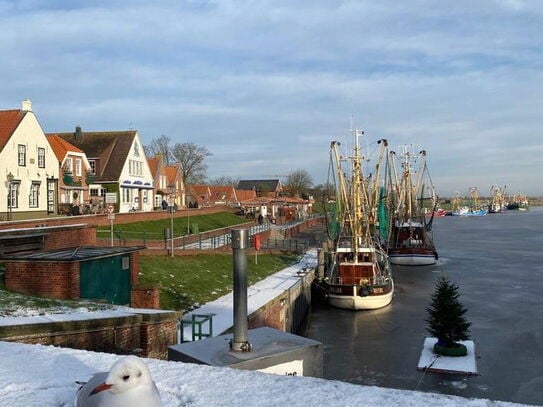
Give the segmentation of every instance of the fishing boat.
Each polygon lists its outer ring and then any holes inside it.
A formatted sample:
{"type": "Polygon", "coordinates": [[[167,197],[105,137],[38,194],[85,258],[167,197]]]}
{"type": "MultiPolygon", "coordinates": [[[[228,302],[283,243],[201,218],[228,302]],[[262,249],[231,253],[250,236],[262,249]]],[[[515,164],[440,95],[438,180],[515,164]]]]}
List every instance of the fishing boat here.
{"type": "Polygon", "coordinates": [[[433,242],[432,229],[433,220],[436,215],[437,198],[433,184],[429,175],[426,160],[426,152],[423,150],[416,154],[412,151],[412,146],[403,146],[399,158],[395,152],[391,152],[392,181],[390,189],[391,221],[391,229],[388,240],[387,248],[389,259],[392,264],[420,266],[435,264],[439,257],[433,242]],[[398,175],[395,163],[398,158],[401,162],[401,175],[398,175]],[[427,210],[430,214],[429,219],[424,215],[427,210]],[[418,168],[414,168],[416,164],[418,168]]]}
{"type": "Polygon", "coordinates": [[[507,200],[506,187],[504,186],[503,188],[495,185],[492,185],[490,189],[491,191],[491,202],[488,208],[488,213],[498,213],[505,212],[508,208],[507,200]]]}
{"type": "Polygon", "coordinates": [[[457,216],[484,216],[488,214],[488,210],[483,208],[479,203],[479,196],[478,192],[477,187],[469,187],[470,197],[468,201],[468,205],[458,206],[459,198],[457,195],[457,202],[453,202],[454,208],[450,215],[457,216]]]}
{"type": "Polygon", "coordinates": [[[368,157],[362,157],[359,140],[363,133],[358,130],[353,130],[354,142],[353,153],[349,156],[341,156],[339,151],[340,143],[336,141],[331,143],[330,164],[335,196],[333,213],[328,216],[329,241],[323,246],[322,255],[323,274],[314,281],[321,288],[328,303],[334,307],[353,310],[370,310],[385,307],[391,302],[394,290],[391,268],[386,252],[380,243],[378,213],[379,202],[382,198],[379,183],[381,162],[387,155],[387,140],[380,140],[380,154],[374,173],[366,179],[361,165],[368,157]],[[350,171],[350,177],[346,174],[346,170],[350,171]],[[343,162],[350,162],[345,166],[343,162]]]}
{"type": "Polygon", "coordinates": [[[510,203],[508,203],[507,208],[510,210],[514,210],[525,211],[529,209],[529,202],[527,196],[519,193],[519,194],[514,194],[510,203]]]}

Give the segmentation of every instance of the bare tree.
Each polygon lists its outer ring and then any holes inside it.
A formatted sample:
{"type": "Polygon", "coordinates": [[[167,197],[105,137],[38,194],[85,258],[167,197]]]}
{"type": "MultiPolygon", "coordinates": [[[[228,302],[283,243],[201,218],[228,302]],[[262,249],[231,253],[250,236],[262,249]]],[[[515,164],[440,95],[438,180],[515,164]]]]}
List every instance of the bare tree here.
{"type": "Polygon", "coordinates": [[[186,142],[184,143],[176,143],[172,149],[172,155],[176,162],[179,162],[181,166],[181,171],[184,179],[187,184],[194,184],[203,182],[207,175],[207,166],[204,161],[206,157],[213,155],[206,147],[198,145],[192,142],[186,142]]]}
{"type": "Polygon", "coordinates": [[[174,160],[173,161],[172,150],[170,143],[171,141],[169,137],[163,134],[157,138],[155,138],[152,140],[150,145],[144,146],[144,150],[145,154],[148,158],[153,157],[158,154],[162,155],[163,159],[164,165],[168,166],[173,164],[174,160]]]}
{"type": "Polygon", "coordinates": [[[285,188],[291,195],[300,197],[310,189],[313,183],[312,179],[309,173],[306,170],[298,169],[288,174],[287,179],[285,184],[285,188]]]}
{"type": "Polygon", "coordinates": [[[234,187],[238,185],[240,179],[236,179],[228,176],[221,176],[209,180],[209,185],[222,186],[232,186],[234,187]]]}

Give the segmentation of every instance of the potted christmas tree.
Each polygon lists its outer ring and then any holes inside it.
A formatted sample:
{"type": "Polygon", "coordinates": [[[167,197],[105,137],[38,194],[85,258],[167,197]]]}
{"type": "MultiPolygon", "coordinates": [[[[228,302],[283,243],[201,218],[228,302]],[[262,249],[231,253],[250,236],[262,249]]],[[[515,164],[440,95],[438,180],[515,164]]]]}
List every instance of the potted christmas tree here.
{"type": "Polygon", "coordinates": [[[434,346],[434,353],[446,356],[463,356],[467,355],[467,350],[466,346],[457,342],[469,339],[469,328],[471,323],[466,320],[464,316],[467,310],[459,301],[458,286],[452,283],[445,277],[440,277],[437,282],[430,306],[425,309],[430,316],[425,320],[428,324],[427,330],[438,340],[434,346]]]}

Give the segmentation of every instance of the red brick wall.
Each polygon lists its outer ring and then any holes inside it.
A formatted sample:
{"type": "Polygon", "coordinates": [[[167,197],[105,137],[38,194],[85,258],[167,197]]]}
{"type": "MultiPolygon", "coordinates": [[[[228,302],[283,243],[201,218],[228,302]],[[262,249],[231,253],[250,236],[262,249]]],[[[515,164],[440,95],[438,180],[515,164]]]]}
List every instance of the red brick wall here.
{"type": "Polygon", "coordinates": [[[267,326],[286,332],[289,331],[286,318],[288,307],[289,306],[287,297],[281,297],[273,300],[249,316],[248,323],[249,330],[250,329],[267,326]]]}
{"type": "Polygon", "coordinates": [[[5,271],[6,289],[22,293],[60,299],[75,299],[79,298],[79,263],[67,263],[49,262],[31,263],[7,262],[5,271]]]}
{"type": "Polygon", "coordinates": [[[130,306],[134,308],[139,308],[160,309],[160,288],[157,286],[150,286],[152,287],[136,285],[132,286],[131,293],[130,306]]]}
{"type": "Polygon", "coordinates": [[[108,318],[7,326],[0,326],[0,340],[32,344],[39,344],[120,354],[135,353],[147,357],[167,359],[167,347],[177,343],[177,323],[180,313],[172,312],[164,312],[159,314],[137,314],[108,318]]]}
{"type": "MultiPolygon", "coordinates": [[[[91,215],[71,216],[61,217],[56,215],[50,218],[42,218],[30,220],[22,220],[18,222],[10,222],[0,223],[0,230],[18,228],[33,228],[40,225],[51,226],[82,224],[87,224],[95,226],[110,226],[110,221],[105,213],[98,215],[91,215]]],[[[124,213],[122,214],[116,213],[114,222],[116,225],[120,224],[159,219],[169,218],[170,214],[166,211],[158,211],[146,212],[124,213]]],[[[214,207],[185,210],[179,210],[174,213],[174,217],[183,217],[201,215],[229,211],[235,212],[235,210],[224,206],[214,207]]]]}
{"type": "Polygon", "coordinates": [[[177,343],[177,321],[170,321],[170,322],[142,324],[140,327],[141,346],[142,350],[142,356],[160,359],[167,359],[168,353],[167,351],[169,346],[177,343]]]}
{"type": "Polygon", "coordinates": [[[45,233],[48,233],[45,239],[44,250],[52,250],[70,247],[87,246],[96,246],[96,226],[86,225],[79,228],[63,228],[45,229],[45,233]]]}

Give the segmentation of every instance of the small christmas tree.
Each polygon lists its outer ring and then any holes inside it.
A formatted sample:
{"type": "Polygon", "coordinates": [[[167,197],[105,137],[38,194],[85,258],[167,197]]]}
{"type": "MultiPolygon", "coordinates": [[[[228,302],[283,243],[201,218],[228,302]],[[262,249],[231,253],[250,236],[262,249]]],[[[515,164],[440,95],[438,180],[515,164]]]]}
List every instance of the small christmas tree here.
{"type": "Polygon", "coordinates": [[[450,282],[446,277],[442,277],[437,280],[435,292],[432,296],[432,302],[426,309],[430,316],[425,320],[428,324],[427,330],[439,340],[434,346],[434,352],[440,354],[451,356],[465,356],[467,353],[467,348],[463,345],[456,342],[469,339],[469,328],[471,323],[466,320],[464,316],[467,310],[458,300],[459,295],[458,290],[458,286],[450,282]]]}

